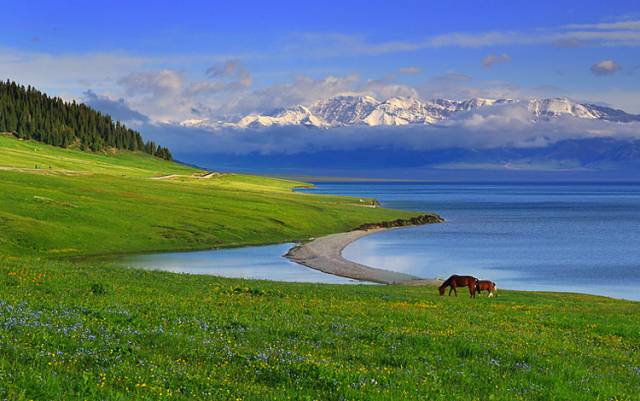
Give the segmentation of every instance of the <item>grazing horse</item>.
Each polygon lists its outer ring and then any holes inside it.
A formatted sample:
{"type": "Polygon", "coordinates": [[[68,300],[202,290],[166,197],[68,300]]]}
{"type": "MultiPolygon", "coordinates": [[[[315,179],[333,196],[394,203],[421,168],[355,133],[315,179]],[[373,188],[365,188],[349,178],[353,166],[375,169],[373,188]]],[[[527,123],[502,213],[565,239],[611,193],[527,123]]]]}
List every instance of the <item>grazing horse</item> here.
{"type": "Polygon", "coordinates": [[[477,283],[477,287],[476,289],[478,293],[482,293],[482,291],[486,291],[485,290],[489,292],[488,297],[498,296],[497,295],[497,288],[496,283],[488,280],[479,280],[477,283]]]}
{"type": "Polygon", "coordinates": [[[465,276],[451,275],[439,288],[439,292],[441,296],[445,294],[446,287],[450,287],[449,294],[450,297],[452,290],[457,297],[457,287],[469,287],[470,297],[475,298],[476,291],[478,279],[474,277],[470,276],[465,276]]]}

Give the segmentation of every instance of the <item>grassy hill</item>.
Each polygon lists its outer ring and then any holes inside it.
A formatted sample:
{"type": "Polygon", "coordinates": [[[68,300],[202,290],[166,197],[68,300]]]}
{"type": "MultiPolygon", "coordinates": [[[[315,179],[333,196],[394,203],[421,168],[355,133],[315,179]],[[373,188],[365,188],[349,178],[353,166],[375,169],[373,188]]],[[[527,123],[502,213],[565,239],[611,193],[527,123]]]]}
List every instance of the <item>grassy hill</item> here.
{"type": "Polygon", "coordinates": [[[321,196],[293,193],[291,188],[305,184],[292,181],[234,174],[215,175],[209,178],[199,178],[205,172],[140,153],[120,152],[113,155],[94,154],[58,148],[31,141],[20,141],[8,136],[0,136],[0,253],[15,255],[33,254],[61,256],[205,248],[281,242],[352,229],[363,223],[410,216],[410,213],[363,207],[359,199],[321,196]]]}
{"type": "Polygon", "coordinates": [[[290,284],[133,270],[90,259],[73,262],[68,256],[156,250],[188,249],[283,241],[350,229],[363,223],[410,215],[402,212],[362,207],[359,199],[291,193],[297,182],[231,174],[200,178],[204,172],[137,153],[94,154],[61,149],[0,135],[0,400],[76,400],[156,400],[640,400],[640,303],[581,295],[501,291],[498,298],[439,297],[434,287],[290,284]]]}

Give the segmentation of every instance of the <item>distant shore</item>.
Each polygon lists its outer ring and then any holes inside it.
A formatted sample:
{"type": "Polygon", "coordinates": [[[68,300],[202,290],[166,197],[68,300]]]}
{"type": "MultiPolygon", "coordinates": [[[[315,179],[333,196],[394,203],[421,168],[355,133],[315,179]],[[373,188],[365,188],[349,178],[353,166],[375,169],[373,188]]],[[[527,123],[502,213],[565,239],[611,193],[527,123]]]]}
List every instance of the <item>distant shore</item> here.
{"type": "Polygon", "coordinates": [[[437,223],[444,221],[441,217],[434,215],[425,215],[412,219],[364,225],[353,231],[320,237],[309,242],[292,248],[285,256],[289,259],[297,263],[322,272],[352,279],[383,284],[396,284],[419,285],[437,284],[441,281],[434,279],[425,279],[404,273],[385,270],[361,264],[346,259],[341,255],[344,248],[353,242],[367,235],[398,227],[437,223]]]}

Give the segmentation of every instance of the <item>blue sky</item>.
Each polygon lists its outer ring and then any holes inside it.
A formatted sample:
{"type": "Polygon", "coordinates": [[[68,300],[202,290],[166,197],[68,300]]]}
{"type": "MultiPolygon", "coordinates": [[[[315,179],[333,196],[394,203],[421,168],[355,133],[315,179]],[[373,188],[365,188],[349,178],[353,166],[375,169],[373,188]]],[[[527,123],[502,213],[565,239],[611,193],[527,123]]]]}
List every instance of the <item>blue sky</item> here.
{"type": "Polygon", "coordinates": [[[637,1],[557,1],[435,1],[212,2],[72,1],[46,2],[27,1],[3,3],[3,33],[0,39],[0,76],[38,87],[59,96],[81,100],[90,98],[113,102],[149,117],[153,121],[173,122],[191,118],[235,118],[246,113],[311,101],[343,92],[363,92],[379,97],[398,95],[459,98],[476,96],[493,97],[569,96],[576,99],[609,104],[640,114],[640,11],[637,1]]]}

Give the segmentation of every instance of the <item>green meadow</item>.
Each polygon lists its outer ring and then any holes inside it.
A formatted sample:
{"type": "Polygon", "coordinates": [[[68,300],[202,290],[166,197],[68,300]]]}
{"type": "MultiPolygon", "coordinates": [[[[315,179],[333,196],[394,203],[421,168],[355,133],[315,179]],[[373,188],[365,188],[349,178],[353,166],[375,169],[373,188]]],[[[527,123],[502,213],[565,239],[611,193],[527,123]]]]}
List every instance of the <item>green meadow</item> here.
{"type": "Polygon", "coordinates": [[[0,134],[0,253],[11,255],[43,255],[55,257],[137,252],[202,249],[292,241],[352,229],[364,223],[412,216],[411,213],[365,207],[368,202],[360,199],[311,195],[291,192],[293,187],[307,185],[299,182],[235,174],[225,174],[208,178],[197,178],[205,172],[140,153],[120,152],[114,155],[100,155],[58,148],[31,141],[20,141],[0,134]],[[170,175],[175,176],[164,179],[152,179],[170,175]]]}
{"type": "Polygon", "coordinates": [[[0,135],[0,399],[17,400],[188,400],[640,400],[640,303],[584,295],[501,291],[496,299],[438,296],[436,287],[298,284],[220,278],[128,269],[87,256],[139,252],[199,249],[292,241],[352,229],[363,223],[410,217],[411,213],[365,207],[371,200],[295,193],[290,190],[304,183],[227,173],[202,179],[203,171],[137,153],[94,154],[51,147],[0,135]]]}

